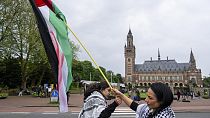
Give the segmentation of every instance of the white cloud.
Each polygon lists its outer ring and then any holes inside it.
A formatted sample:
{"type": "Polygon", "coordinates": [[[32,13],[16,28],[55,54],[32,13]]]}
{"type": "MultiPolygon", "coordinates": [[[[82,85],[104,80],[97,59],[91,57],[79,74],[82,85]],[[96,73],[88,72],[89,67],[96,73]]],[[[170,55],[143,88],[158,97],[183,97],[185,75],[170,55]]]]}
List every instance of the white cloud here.
{"type": "MultiPolygon", "coordinates": [[[[210,39],[210,17],[209,12],[210,14],[209,0],[132,0],[62,0],[54,0],[56,4],[63,12],[68,19],[68,23],[90,52],[98,64],[110,70],[112,70],[116,73],[121,73],[124,77],[124,47],[129,27],[130,25],[134,38],[134,44],[136,47],[136,63],[142,63],[150,58],[157,59],[157,49],[160,48],[161,58],[165,59],[168,55],[169,59],[176,59],[177,62],[189,62],[190,52],[192,47],[197,64],[197,68],[201,68],[204,76],[210,74],[209,68],[210,66],[209,59],[210,61],[210,39]]],[[[83,60],[90,60],[90,59],[81,47],[82,53],[78,56],[83,60]]]]}

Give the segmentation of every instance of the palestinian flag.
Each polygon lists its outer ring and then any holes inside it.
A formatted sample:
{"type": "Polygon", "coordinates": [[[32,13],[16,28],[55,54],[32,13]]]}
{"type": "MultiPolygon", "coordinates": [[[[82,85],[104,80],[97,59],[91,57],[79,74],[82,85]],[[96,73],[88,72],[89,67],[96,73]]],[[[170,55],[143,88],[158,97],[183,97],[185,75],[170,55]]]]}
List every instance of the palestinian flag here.
{"type": "Polygon", "coordinates": [[[72,81],[72,69],[71,71],[72,65],[72,48],[68,35],[68,29],[67,29],[65,16],[62,13],[55,5],[51,0],[29,0],[31,4],[37,20],[39,30],[48,58],[49,61],[51,65],[51,67],[57,80],[58,87],[57,87],[59,94],[59,104],[60,112],[68,112],[67,96],[66,94],[69,89],[70,85],[72,81]]]}

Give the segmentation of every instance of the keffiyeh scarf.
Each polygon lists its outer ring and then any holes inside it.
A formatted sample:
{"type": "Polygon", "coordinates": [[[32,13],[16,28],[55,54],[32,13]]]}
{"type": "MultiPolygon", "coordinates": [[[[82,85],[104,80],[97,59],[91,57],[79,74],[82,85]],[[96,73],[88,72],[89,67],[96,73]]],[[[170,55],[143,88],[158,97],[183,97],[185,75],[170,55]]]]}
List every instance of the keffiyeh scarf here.
{"type": "MultiPolygon", "coordinates": [[[[151,113],[149,107],[145,104],[141,104],[143,105],[139,105],[137,109],[136,114],[137,118],[148,118],[149,114],[151,113]]],[[[157,114],[154,116],[152,117],[155,118],[175,118],[175,115],[172,109],[170,108],[172,107],[167,106],[169,107],[167,107],[163,109],[157,114]]]]}
{"type": "Polygon", "coordinates": [[[102,94],[96,91],[95,90],[92,94],[85,99],[83,108],[82,109],[80,112],[79,116],[77,117],[80,118],[97,118],[99,117],[101,112],[106,108],[107,104],[105,99],[102,94]]]}

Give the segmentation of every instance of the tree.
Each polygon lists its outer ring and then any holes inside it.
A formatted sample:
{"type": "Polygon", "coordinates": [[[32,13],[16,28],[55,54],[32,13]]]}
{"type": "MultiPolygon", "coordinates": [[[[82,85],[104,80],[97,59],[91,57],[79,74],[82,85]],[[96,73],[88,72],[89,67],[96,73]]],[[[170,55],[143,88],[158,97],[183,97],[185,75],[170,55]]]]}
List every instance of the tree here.
{"type": "Polygon", "coordinates": [[[203,81],[203,86],[206,87],[210,87],[210,77],[205,77],[203,81]]]}
{"type": "MultiPolygon", "coordinates": [[[[26,1],[22,0],[6,0],[0,2],[0,11],[1,9],[0,16],[0,55],[1,53],[0,61],[2,60],[9,59],[9,60],[13,59],[17,59],[20,69],[19,79],[21,80],[21,87],[26,90],[27,84],[31,85],[40,84],[43,82],[48,82],[46,81],[52,82],[55,80],[50,69],[49,63],[39,34],[34,14],[32,10],[31,6],[27,0],[26,1]]],[[[73,57],[77,59],[77,52],[79,51],[79,47],[72,42],[73,46],[73,57]]],[[[10,69],[9,71],[11,72],[14,70],[10,69]]],[[[12,63],[7,63],[11,65],[12,67],[12,63]]],[[[4,65],[2,68],[6,67],[6,65],[4,65]]]]}
{"type": "Polygon", "coordinates": [[[122,77],[121,74],[117,73],[116,76],[116,78],[120,81],[118,82],[123,83],[122,77]]]}
{"type": "Polygon", "coordinates": [[[112,78],[112,81],[113,83],[124,83],[122,82],[122,77],[121,74],[118,73],[115,75],[114,72],[111,71],[111,70],[107,71],[107,74],[106,75],[107,75],[107,77],[111,83],[111,78],[112,78]],[[112,76],[112,77],[111,77],[112,76]]]}
{"type": "Polygon", "coordinates": [[[93,75],[93,69],[94,69],[91,62],[86,60],[82,62],[82,66],[83,72],[82,79],[89,80],[90,80],[90,74],[92,73],[93,75]]]}
{"type": "Polygon", "coordinates": [[[108,70],[106,74],[107,76],[106,75],[107,79],[111,82],[115,82],[113,80],[113,73],[115,73],[110,70],[108,70]]]}
{"type": "Polygon", "coordinates": [[[12,58],[11,59],[7,59],[0,61],[0,87],[4,87],[3,88],[7,86],[7,87],[11,88],[15,88],[18,86],[16,85],[21,83],[20,78],[20,65],[18,59],[12,58]]]}
{"type": "MultiPolygon", "coordinates": [[[[15,17],[17,16],[18,11],[17,7],[18,9],[18,4],[16,4],[14,0],[7,0],[3,1],[3,0],[0,3],[0,12],[1,10],[0,15],[0,35],[1,33],[0,38],[0,42],[4,40],[9,40],[7,39],[12,38],[12,30],[11,30],[13,26],[13,22],[15,21],[15,17]]],[[[0,53],[3,54],[5,53],[0,53]]]]}
{"type": "Polygon", "coordinates": [[[79,61],[75,59],[73,59],[72,66],[72,75],[74,79],[73,80],[78,82],[78,80],[79,82],[82,76],[83,70],[82,63],[79,61]]]}
{"type": "Polygon", "coordinates": [[[1,43],[0,47],[1,53],[3,56],[0,58],[4,59],[8,59],[15,58],[19,59],[21,73],[20,75],[22,82],[22,88],[26,89],[26,83],[28,78],[29,70],[28,62],[31,60],[30,57],[31,53],[36,53],[40,50],[37,50],[36,46],[40,44],[39,38],[40,38],[38,33],[37,31],[36,22],[34,18],[33,14],[30,9],[31,9],[29,3],[28,5],[28,1],[16,0],[9,0],[11,1],[5,0],[7,1],[2,1],[1,8],[2,8],[4,12],[2,13],[1,22],[3,24],[0,30],[1,32],[1,43]],[[11,14],[12,12],[12,16],[7,14],[11,14]]]}

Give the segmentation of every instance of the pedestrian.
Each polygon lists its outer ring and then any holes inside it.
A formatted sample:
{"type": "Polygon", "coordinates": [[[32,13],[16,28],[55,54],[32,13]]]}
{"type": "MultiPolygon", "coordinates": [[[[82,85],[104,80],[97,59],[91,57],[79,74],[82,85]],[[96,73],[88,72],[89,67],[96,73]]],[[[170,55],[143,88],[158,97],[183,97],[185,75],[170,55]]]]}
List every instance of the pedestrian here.
{"type": "Polygon", "coordinates": [[[21,87],[18,95],[18,96],[22,96],[23,94],[23,89],[21,87]]]}
{"type": "Polygon", "coordinates": [[[180,99],[180,96],[181,94],[179,90],[177,92],[177,101],[181,100],[180,99]]]}
{"type": "Polygon", "coordinates": [[[37,93],[38,97],[40,97],[41,87],[41,86],[40,84],[37,88],[37,93]]]}
{"type": "Polygon", "coordinates": [[[136,91],[136,95],[134,97],[134,102],[135,100],[138,104],[140,101],[140,93],[137,89],[136,91]]]}
{"type": "Polygon", "coordinates": [[[194,98],[194,92],[192,91],[190,92],[191,100],[194,98]]]}
{"type": "Polygon", "coordinates": [[[197,93],[199,100],[200,98],[200,91],[198,91],[197,93]]]}
{"type": "Polygon", "coordinates": [[[70,92],[68,91],[66,92],[67,98],[67,104],[69,105],[70,92]]]}
{"type": "Polygon", "coordinates": [[[103,81],[99,83],[96,83],[89,85],[87,89],[84,94],[84,103],[83,107],[80,112],[78,118],[109,118],[114,111],[117,106],[121,104],[122,100],[118,97],[115,98],[114,102],[107,106],[107,104],[106,100],[109,96],[111,91],[111,89],[107,83],[106,81],[103,81]]]}
{"type": "Polygon", "coordinates": [[[147,96],[145,100],[146,104],[139,104],[135,102],[131,99],[126,96],[116,89],[113,89],[113,90],[117,96],[118,95],[130,108],[136,112],[136,118],[175,118],[175,116],[174,112],[170,106],[173,101],[173,95],[171,90],[166,84],[160,83],[153,83],[150,87],[147,92],[147,96]]]}

